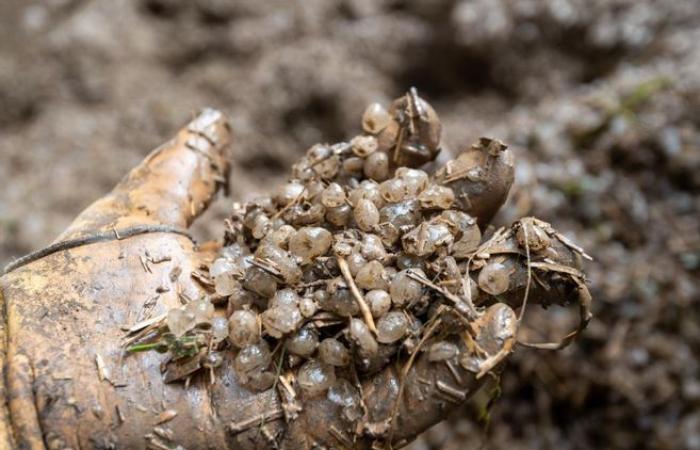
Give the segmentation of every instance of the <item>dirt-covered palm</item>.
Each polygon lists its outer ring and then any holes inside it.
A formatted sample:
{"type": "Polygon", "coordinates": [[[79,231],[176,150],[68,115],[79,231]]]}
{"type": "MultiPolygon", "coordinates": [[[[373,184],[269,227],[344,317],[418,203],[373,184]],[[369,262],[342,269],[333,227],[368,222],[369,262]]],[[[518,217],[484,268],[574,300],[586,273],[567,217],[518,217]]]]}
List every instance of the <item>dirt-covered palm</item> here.
{"type": "MultiPolygon", "coordinates": [[[[303,400],[297,420],[287,422],[278,392],[274,389],[258,394],[239,386],[230,359],[217,369],[213,385],[208,376],[194,377],[190,384],[165,384],[161,366],[163,356],[153,353],[124,355],[125,328],[181,305],[180,298],[199,298],[203,287],[190,274],[211,258],[211,248],[198,248],[187,235],[186,228],[206,207],[227,175],[226,152],[232,138],[226,120],[218,111],[204,111],[169,142],[153,152],[108,195],[85,210],[48,250],[18,262],[0,281],[3,313],[1,398],[6,401],[0,408],[0,449],[80,449],[153,448],[158,449],[285,448],[368,448],[376,436],[384,435],[399,389],[400,367],[389,367],[371,379],[362,380],[366,428],[357,439],[347,429],[341,406],[324,396],[303,400]]],[[[474,373],[450,364],[430,364],[423,353],[413,363],[393,426],[393,442],[405,441],[438,421],[452,408],[469,397],[479,384],[474,373]]],[[[489,308],[474,326],[485,350],[494,355],[511,339],[494,339],[494,335],[512,330],[514,319],[511,308],[498,304],[489,308]]]]}

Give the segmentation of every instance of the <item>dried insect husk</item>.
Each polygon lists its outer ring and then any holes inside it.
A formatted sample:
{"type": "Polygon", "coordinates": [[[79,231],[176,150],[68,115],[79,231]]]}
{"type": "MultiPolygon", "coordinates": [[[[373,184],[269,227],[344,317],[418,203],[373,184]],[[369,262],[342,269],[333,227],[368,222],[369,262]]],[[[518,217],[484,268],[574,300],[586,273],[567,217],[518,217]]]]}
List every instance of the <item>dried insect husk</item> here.
{"type": "Polygon", "coordinates": [[[261,245],[271,245],[280,249],[285,250],[289,250],[289,243],[291,239],[296,233],[295,228],[289,225],[285,224],[278,228],[271,231],[262,239],[261,245]]]}
{"type": "Polygon", "coordinates": [[[517,318],[513,309],[502,303],[498,303],[491,306],[472,324],[476,332],[476,344],[481,352],[465,350],[460,352],[459,361],[460,365],[465,369],[475,373],[480,373],[483,368],[484,363],[504,349],[509,349],[513,346],[517,329],[517,318]]]}
{"type": "Polygon", "coordinates": [[[363,180],[356,188],[352,189],[348,195],[348,201],[355,209],[360,201],[360,200],[365,199],[369,200],[378,208],[384,205],[384,201],[382,198],[378,183],[372,180],[363,180]]]}
{"type": "Polygon", "coordinates": [[[377,289],[388,289],[388,282],[383,265],[379,261],[375,260],[366,264],[360,268],[355,277],[355,282],[359,288],[368,290],[377,289]]]}
{"type": "Polygon", "coordinates": [[[319,342],[318,333],[312,328],[307,326],[301,329],[295,334],[289,337],[285,342],[285,348],[292,354],[303,357],[310,357],[317,349],[319,342]]]}
{"type": "Polygon", "coordinates": [[[359,157],[364,158],[369,156],[376,151],[378,146],[377,139],[373,136],[357,136],[351,140],[350,144],[351,144],[353,153],[359,157]]]}
{"type": "Polygon", "coordinates": [[[404,167],[398,167],[395,172],[395,177],[400,180],[401,180],[404,187],[406,197],[415,198],[425,190],[429,183],[429,177],[427,173],[421,170],[404,167]]]}
{"type": "Polygon", "coordinates": [[[372,354],[368,354],[360,349],[356,347],[355,363],[358,369],[366,375],[370,375],[378,372],[387,366],[398,353],[399,345],[397,344],[378,344],[376,352],[372,354]]]}
{"type": "Polygon", "coordinates": [[[424,222],[408,233],[404,234],[402,241],[403,250],[408,254],[420,257],[426,257],[436,252],[442,247],[448,247],[452,245],[454,239],[447,225],[438,221],[424,222]]]}
{"type": "MultiPolygon", "coordinates": [[[[288,252],[276,246],[267,244],[264,244],[259,246],[255,253],[256,258],[270,263],[272,269],[277,271],[285,283],[289,285],[294,285],[302,278],[302,271],[299,267],[294,257],[288,252]]],[[[277,289],[275,287],[275,291],[266,295],[258,290],[252,289],[261,295],[271,297],[277,289]]],[[[266,271],[269,275],[272,272],[266,271]]],[[[246,281],[248,275],[246,271],[246,281]]],[[[257,265],[255,268],[260,269],[257,265]]],[[[254,269],[252,267],[247,270],[254,269]]]]}
{"type": "Polygon", "coordinates": [[[363,167],[363,171],[366,177],[372,180],[379,182],[383,181],[389,178],[391,172],[389,156],[384,152],[374,152],[365,159],[363,167]]]}
{"type": "Polygon", "coordinates": [[[243,284],[244,288],[257,294],[263,297],[271,297],[276,291],[278,286],[276,277],[270,273],[256,266],[247,268],[243,284]]]}
{"type": "Polygon", "coordinates": [[[322,223],[326,212],[324,207],[320,204],[301,203],[303,204],[296,204],[285,210],[282,216],[284,220],[291,224],[296,226],[309,225],[316,225],[322,223]]]}
{"type": "Polygon", "coordinates": [[[326,254],[331,247],[332,239],[331,233],[326,229],[319,227],[302,227],[291,238],[289,244],[289,250],[292,255],[301,259],[302,264],[308,264],[318,257],[326,254]]]}
{"type": "Polygon", "coordinates": [[[267,309],[261,316],[262,323],[266,332],[271,336],[279,339],[284,335],[292,332],[298,329],[302,325],[303,318],[298,308],[291,306],[279,306],[267,309]]]}
{"type": "Polygon", "coordinates": [[[435,184],[430,184],[424,191],[420,193],[418,199],[422,208],[428,210],[434,209],[439,210],[445,210],[451,207],[455,200],[454,192],[448,187],[435,184]]]}
{"type": "Polygon", "coordinates": [[[421,209],[418,201],[414,199],[410,199],[396,203],[389,204],[380,209],[380,222],[385,223],[385,222],[390,223],[395,227],[400,230],[416,226],[423,219],[421,209]]]}
{"type": "Polygon", "coordinates": [[[362,320],[354,318],[350,320],[349,332],[350,330],[350,336],[356,344],[361,355],[368,357],[375,355],[378,349],[378,344],[368,327],[362,320]]]}
{"type": "Polygon", "coordinates": [[[451,188],[455,196],[455,207],[475,217],[482,228],[490,221],[506,200],[514,179],[514,161],[512,153],[504,144],[499,141],[486,138],[481,138],[478,143],[460,153],[456,159],[450,161],[443,167],[437,170],[434,178],[435,182],[451,188]]]}
{"type": "Polygon", "coordinates": [[[346,200],[346,195],[345,191],[342,186],[337,183],[330,183],[324,190],[321,195],[321,201],[324,207],[329,208],[335,208],[344,204],[346,200]]]}
{"type": "Polygon", "coordinates": [[[511,278],[515,271],[515,263],[514,259],[503,256],[499,256],[490,259],[486,265],[480,271],[478,277],[478,282],[479,288],[488,294],[493,296],[497,296],[507,292],[511,284],[511,278]]]}
{"type": "Polygon", "coordinates": [[[354,218],[358,226],[362,231],[369,232],[373,230],[379,223],[380,216],[377,208],[371,200],[363,198],[359,200],[354,209],[354,218]]]}
{"type": "MultiPolygon", "coordinates": [[[[498,295],[498,300],[506,303],[514,307],[518,307],[522,304],[529,278],[529,303],[539,304],[545,306],[553,304],[564,306],[578,301],[578,289],[584,282],[584,275],[581,271],[582,263],[582,254],[567,245],[555,236],[550,238],[549,246],[540,254],[531,251],[529,265],[526,255],[526,249],[520,246],[518,242],[517,234],[509,232],[501,242],[494,244],[493,250],[504,252],[492,254],[485,261],[484,267],[488,266],[493,261],[497,261],[508,267],[509,275],[509,282],[508,289],[498,295]],[[531,275],[528,278],[528,265],[531,275]]],[[[515,224],[513,229],[517,230],[520,224],[515,224]]],[[[483,290],[479,281],[479,289],[483,290]]]]}
{"type": "Polygon", "coordinates": [[[390,344],[398,341],[405,336],[408,330],[409,323],[405,313],[402,311],[391,311],[380,318],[377,323],[377,341],[384,344],[390,344]]]}
{"type": "Polygon", "coordinates": [[[271,361],[271,355],[267,343],[261,340],[260,342],[245,347],[239,351],[234,361],[234,369],[239,380],[244,384],[248,383],[251,379],[255,377],[267,368],[271,361]]]}
{"type": "Polygon", "coordinates": [[[386,314],[391,308],[391,295],[385,290],[375,289],[366,293],[365,298],[370,308],[373,317],[376,319],[380,318],[386,314]]]}
{"type": "Polygon", "coordinates": [[[351,361],[351,356],[349,351],[339,340],[332,338],[327,338],[322,341],[319,347],[319,358],[321,362],[332,366],[343,367],[348,365],[351,361]]]}
{"type": "Polygon", "coordinates": [[[305,187],[300,181],[291,181],[279,187],[273,199],[278,206],[283,207],[287,206],[301,199],[305,191],[305,187]]]}
{"type": "Polygon", "coordinates": [[[357,316],[360,312],[358,304],[350,290],[340,276],[330,281],[327,286],[328,296],[325,302],[320,305],[322,309],[332,312],[342,317],[350,317],[357,316]]]}
{"type": "Polygon", "coordinates": [[[481,239],[481,232],[475,221],[473,225],[462,232],[460,238],[452,245],[452,256],[457,259],[465,259],[471,257],[479,247],[481,239]]]}
{"type": "Polygon", "coordinates": [[[432,362],[438,362],[452,359],[459,355],[459,348],[454,343],[447,341],[439,341],[430,345],[429,354],[429,360],[432,362]]]}
{"type": "Polygon", "coordinates": [[[391,121],[391,117],[386,109],[379,103],[376,102],[369,105],[364,112],[362,118],[362,127],[365,132],[376,135],[386,128],[391,121]]]}
{"type": "Polygon", "coordinates": [[[303,297],[299,302],[299,310],[303,317],[307,319],[311,317],[316,313],[318,309],[318,305],[313,299],[308,297],[303,297]]]}
{"type": "Polygon", "coordinates": [[[377,136],[379,150],[388,154],[392,167],[418,167],[435,159],[439,153],[442,127],[436,112],[426,101],[418,96],[414,89],[410,92],[394,101],[388,111],[391,118],[388,124],[377,136]]]}
{"type": "Polygon", "coordinates": [[[297,372],[297,381],[305,395],[312,397],[324,393],[335,383],[336,378],[334,368],[315,359],[311,359],[302,365],[297,372]]]}
{"type": "Polygon", "coordinates": [[[519,220],[514,227],[516,231],[516,239],[520,247],[529,249],[532,252],[541,252],[549,248],[552,240],[547,231],[551,230],[551,226],[547,223],[531,217],[519,220]]]}
{"type": "Polygon", "coordinates": [[[334,226],[339,228],[347,226],[350,222],[353,214],[353,210],[351,206],[346,204],[344,204],[334,208],[328,208],[325,214],[325,218],[327,222],[334,226]]]}
{"type": "Polygon", "coordinates": [[[229,340],[237,347],[242,348],[257,343],[260,338],[258,316],[254,311],[248,310],[238,310],[233,313],[229,319],[229,340]]]}
{"type": "Polygon", "coordinates": [[[399,272],[396,275],[393,279],[390,286],[390,293],[393,304],[399,307],[417,302],[422,296],[424,292],[424,286],[409,275],[412,272],[424,277],[426,276],[421,269],[407,269],[399,272]]]}
{"type": "Polygon", "coordinates": [[[354,422],[361,418],[363,413],[361,405],[361,396],[357,389],[348,380],[341,378],[336,380],[334,385],[329,388],[327,395],[327,399],[333,403],[342,407],[342,414],[344,419],[350,422],[354,422]]]}
{"type": "Polygon", "coordinates": [[[368,261],[375,260],[384,261],[387,257],[387,252],[380,237],[374,234],[368,233],[363,236],[363,238],[360,247],[360,251],[363,257],[368,261]]]}

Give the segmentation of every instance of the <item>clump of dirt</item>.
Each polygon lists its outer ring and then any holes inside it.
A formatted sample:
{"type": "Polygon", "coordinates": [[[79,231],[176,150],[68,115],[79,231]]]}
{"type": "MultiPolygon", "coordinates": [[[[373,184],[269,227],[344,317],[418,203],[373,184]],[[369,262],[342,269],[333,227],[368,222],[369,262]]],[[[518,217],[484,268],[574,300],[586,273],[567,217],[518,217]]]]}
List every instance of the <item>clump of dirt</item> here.
{"type": "MultiPolygon", "coordinates": [[[[122,3],[57,0],[49,2],[3,2],[0,6],[0,178],[6,181],[0,194],[0,259],[5,261],[48,243],[88,203],[107,191],[124,173],[204,105],[216,106],[231,115],[235,138],[232,196],[244,202],[269,191],[272,178],[283,179],[286,168],[315,142],[345,140],[368,102],[385,102],[414,84],[439,111],[447,134],[446,147],[457,149],[485,134],[504,139],[519,160],[511,199],[495,220],[498,225],[532,214],[550,222],[582,244],[597,260],[590,274],[596,317],[578,344],[560,353],[517,352],[501,383],[502,398],[489,410],[481,403],[475,415],[469,406],[414,444],[416,448],[463,448],[465,441],[477,448],[485,438],[491,448],[693,448],[700,439],[698,363],[692,356],[700,351],[697,278],[700,267],[699,133],[700,87],[698,80],[700,12],[692,0],[665,2],[617,0],[485,1],[366,1],[244,2],[150,0],[122,3]],[[472,418],[490,418],[488,427],[472,418]]],[[[530,315],[528,340],[552,339],[566,333],[573,318],[548,312],[549,316],[530,315]]],[[[218,236],[231,204],[223,200],[200,227],[202,236],[218,236]]]]}
{"type": "MultiPolygon", "coordinates": [[[[403,392],[424,392],[423,402],[430,402],[418,376],[410,376],[414,361],[428,358],[428,370],[448,366],[456,386],[434,376],[436,389],[452,401],[462,402],[483,384],[488,373],[497,378],[504,360],[512,353],[526,305],[580,305],[580,326],[558,343],[522,344],[539,348],[558,349],[566,347],[590,322],[591,299],[581,267],[582,259],[591,257],[546,222],[527,217],[495,231],[487,226],[507,197],[514,175],[513,155],[501,141],[485,138],[436,169],[433,163],[441,150],[441,124],[434,109],[413,89],[393,102],[389,110],[374,102],[362,115],[363,133],[346,142],[313,145],[291,169],[291,177],[270,196],[263,196],[245,204],[235,203],[232,216],[228,219],[224,244],[205,272],[194,275],[210,293],[205,298],[188,300],[184,306],[174,308],[129,339],[131,352],[155,349],[166,354],[165,382],[188,381],[200,369],[208,369],[213,380],[220,364],[230,357],[240,385],[259,392],[278,386],[288,427],[304,409],[312,408],[310,399],[326,397],[335,404],[339,395],[352,401],[342,402],[342,434],[378,444],[399,445],[393,433],[412,411],[401,411],[403,392]],[[390,386],[376,385],[376,395],[392,399],[388,414],[377,414],[364,404],[371,401],[361,387],[389,365],[402,366],[399,392],[393,399],[390,386]],[[221,315],[215,317],[215,305],[220,306],[221,315]]],[[[206,127],[199,139],[208,140],[206,127]]]]}

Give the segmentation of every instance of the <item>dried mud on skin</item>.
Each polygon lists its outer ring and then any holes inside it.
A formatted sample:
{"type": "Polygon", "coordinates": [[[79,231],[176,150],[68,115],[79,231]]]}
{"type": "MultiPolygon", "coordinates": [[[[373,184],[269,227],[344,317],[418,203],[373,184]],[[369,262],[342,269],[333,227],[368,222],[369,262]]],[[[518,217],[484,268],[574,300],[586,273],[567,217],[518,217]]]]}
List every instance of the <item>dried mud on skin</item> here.
{"type": "MultiPolygon", "coordinates": [[[[367,102],[384,102],[414,84],[441,113],[449,151],[484,134],[503,138],[519,158],[511,197],[494,221],[501,226],[531,214],[554,224],[597,258],[588,268],[596,318],[576,345],[563,352],[519,351],[511,357],[501,383],[502,394],[484,421],[487,401],[463,409],[414,443],[413,450],[479,448],[484,439],[488,448],[691,448],[698,445],[700,417],[698,302],[699,221],[698,78],[700,12],[695,1],[550,1],[324,2],[234,2],[148,0],[128,3],[71,1],[40,4],[1,2],[0,31],[0,178],[7,181],[0,192],[0,264],[50,242],[84,206],[110,189],[129,169],[203,105],[215,105],[232,117],[237,149],[231,194],[244,201],[269,192],[272,177],[282,181],[290,164],[315,141],[347,139],[367,102]]],[[[532,308],[526,326],[540,331],[522,336],[532,341],[554,340],[566,334],[576,322],[551,310],[540,318],[532,308]]],[[[209,219],[208,236],[217,236],[231,206],[224,201],[209,219]]]]}
{"type": "MultiPolygon", "coordinates": [[[[186,383],[206,370],[213,384],[224,361],[231,358],[239,384],[252,391],[279,390],[288,435],[303,432],[305,446],[404,447],[411,436],[439,418],[431,404],[460,403],[470,398],[489,374],[497,378],[502,362],[512,353],[527,305],[579,305],[582,317],[578,328],[555,343],[519,343],[537,348],[564,349],[591,320],[591,300],[581,267],[583,258],[591,259],[583,250],[544,221],[525,218],[496,231],[487,224],[502,205],[512,184],[515,164],[512,154],[502,142],[485,137],[434,171],[432,176],[420,169],[436,159],[441,149],[441,123],[433,108],[412,89],[386,108],[375,102],[362,115],[363,133],[346,142],[313,145],[291,169],[291,178],[270,197],[261,197],[245,204],[235,203],[232,216],[227,220],[224,244],[215,260],[196,278],[211,294],[175,308],[128,339],[130,353],[151,350],[166,353],[164,381],[186,383]],[[422,392],[423,411],[412,411],[409,407],[414,392],[422,392]],[[445,365],[455,379],[447,381],[436,375],[445,365]],[[398,379],[378,374],[391,366],[398,369],[398,379]],[[308,424],[321,414],[327,415],[310,429],[308,424]]],[[[233,425],[239,434],[250,427],[233,425]]]]}

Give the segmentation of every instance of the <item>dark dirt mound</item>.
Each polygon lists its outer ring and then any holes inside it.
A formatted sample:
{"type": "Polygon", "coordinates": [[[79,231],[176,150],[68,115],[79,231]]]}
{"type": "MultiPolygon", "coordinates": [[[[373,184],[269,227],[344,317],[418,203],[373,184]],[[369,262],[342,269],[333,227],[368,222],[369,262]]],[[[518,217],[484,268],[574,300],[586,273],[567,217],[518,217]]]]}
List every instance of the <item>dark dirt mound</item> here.
{"type": "MultiPolygon", "coordinates": [[[[347,139],[360,129],[356,119],[368,102],[392,99],[413,84],[441,113],[448,147],[459,148],[486,134],[509,142],[519,162],[515,190],[496,222],[505,223],[525,215],[537,215],[579,241],[597,260],[588,266],[597,316],[582,339],[561,353],[520,349],[503,376],[501,397],[491,408],[487,427],[483,407],[468,406],[415,442],[413,449],[478,447],[484,439],[490,448],[697,448],[700,444],[700,318],[698,276],[700,268],[700,54],[700,9],[695,1],[606,0],[490,1],[310,0],[298,3],[278,1],[152,0],[128,2],[54,0],[47,2],[3,2],[0,6],[0,158],[0,263],[48,243],[88,203],[108,190],[126,171],[205,104],[229,113],[236,135],[232,195],[241,200],[269,190],[299,155],[316,141],[347,139]]],[[[563,335],[574,318],[554,308],[529,317],[528,339],[538,341],[563,335]]],[[[202,235],[219,236],[231,200],[221,200],[200,227],[202,235]]]]}

